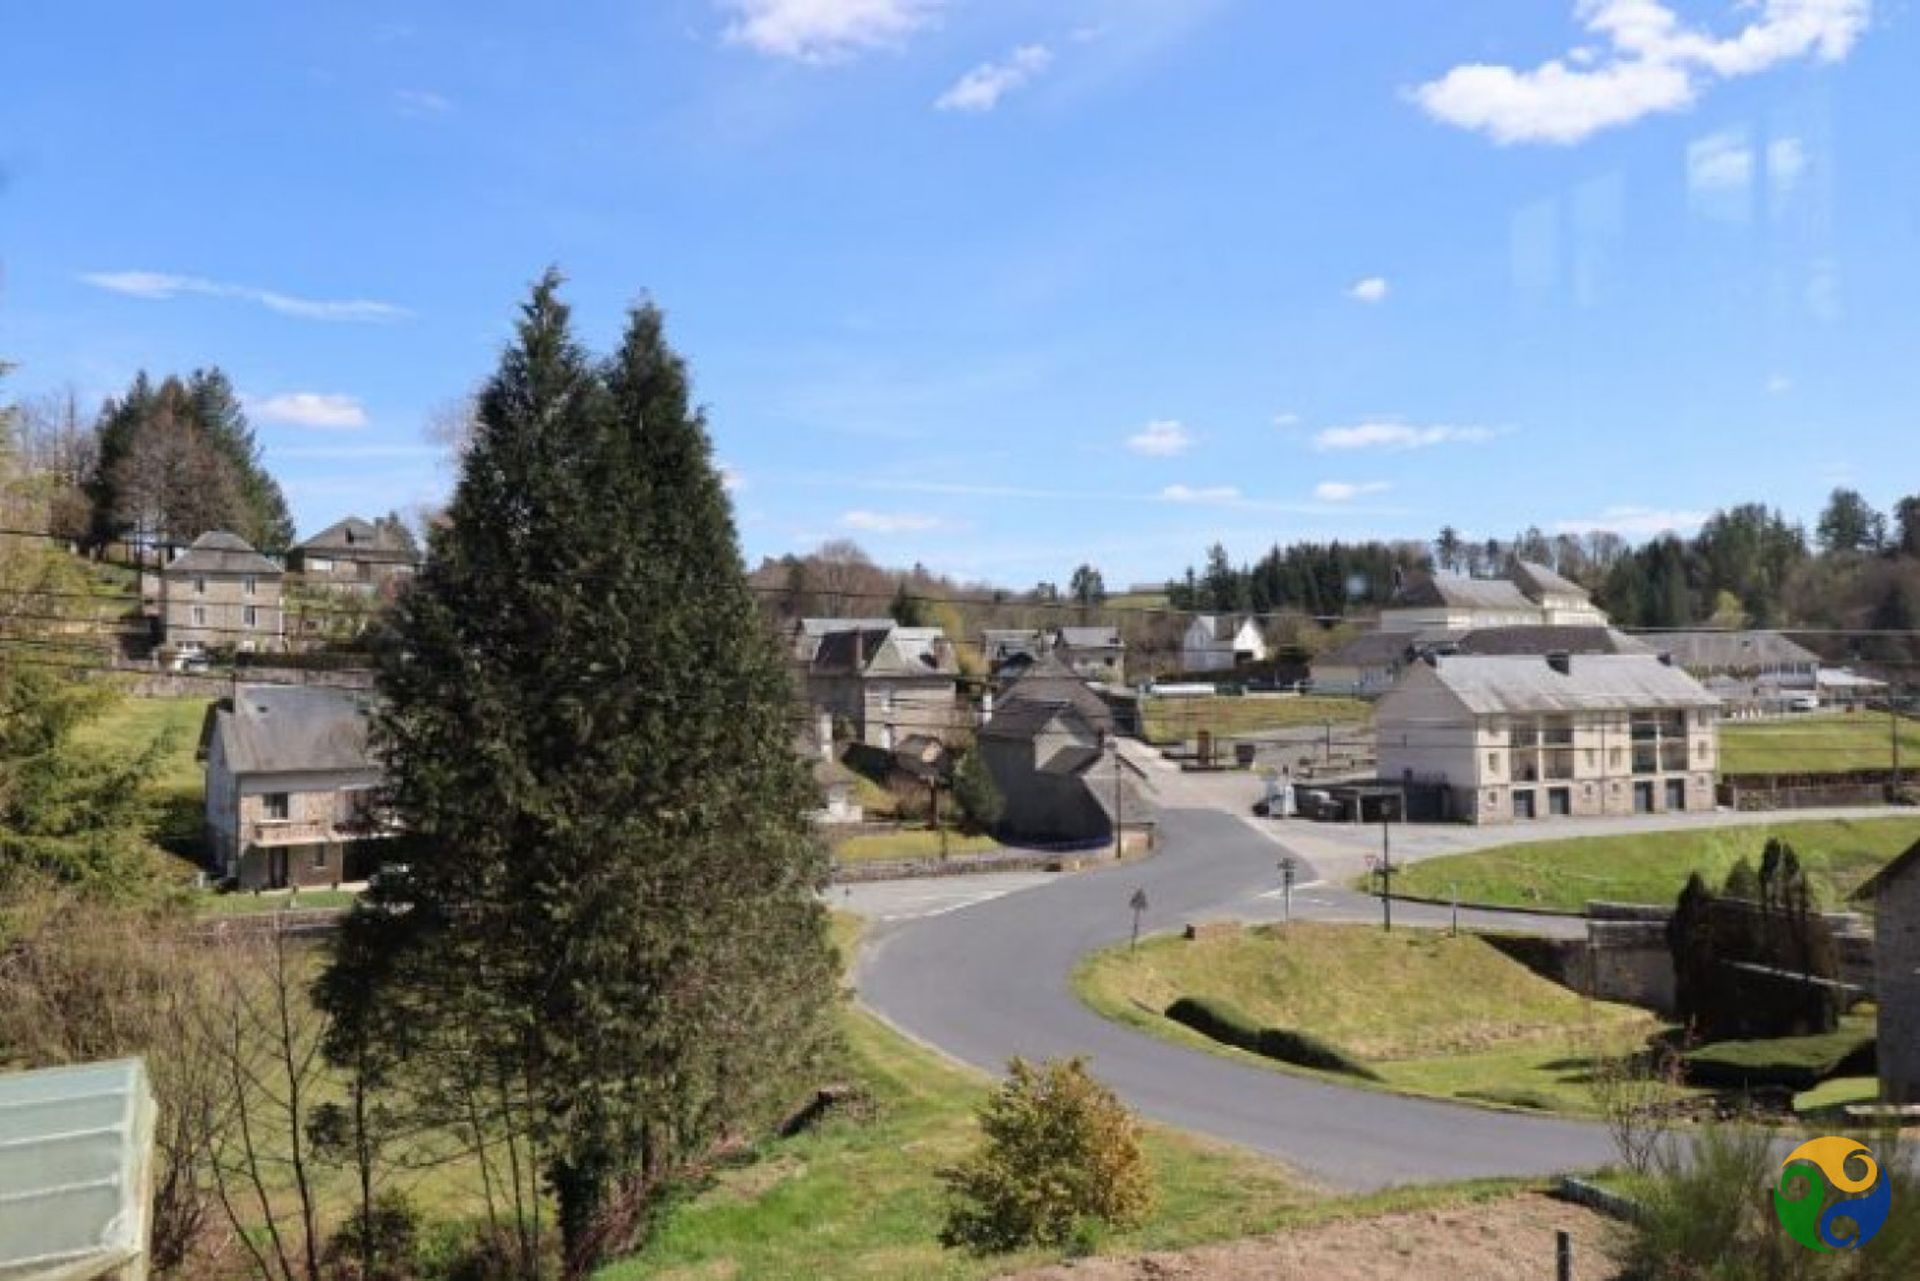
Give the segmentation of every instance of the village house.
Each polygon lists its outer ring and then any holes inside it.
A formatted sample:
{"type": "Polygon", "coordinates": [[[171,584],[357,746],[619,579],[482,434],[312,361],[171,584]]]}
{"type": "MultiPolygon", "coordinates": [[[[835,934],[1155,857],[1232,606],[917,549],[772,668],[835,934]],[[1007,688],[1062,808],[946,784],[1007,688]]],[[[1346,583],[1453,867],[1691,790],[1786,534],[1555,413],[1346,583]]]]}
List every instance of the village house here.
{"type": "Polygon", "coordinates": [[[1022,698],[1003,703],[979,733],[976,746],[1002,797],[1001,833],[1013,839],[1034,844],[1097,844],[1113,841],[1116,826],[1123,828],[1128,848],[1150,835],[1153,812],[1129,771],[1107,747],[1107,738],[1074,703],[1022,698]]]}
{"type": "Polygon", "coordinates": [[[233,696],[211,706],[203,727],[199,754],[205,763],[205,817],[213,868],[220,877],[246,889],[331,885],[362,878],[373,869],[364,865],[363,842],[388,833],[371,806],[383,775],[368,746],[369,703],[365,695],[326,686],[240,685],[233,696]]]}
{"type": "Polygon", "coordinates": [[[283,570],[234,533],[209,530],[162,568],[160,605],[162,645],[177,652],[190,654],[218,650],[250,652],[276,652],[284,649],[283,570]]]}
{"type": "Polygon", "coordinates": [[[1072,671],[1087,680],[1116,685],[1124,683],[1125,663],[1125,645],[1117,626],[1064,626],[1054,630],[1052,652],[1072,671]]]}
{"type": "Polygon", "coordinates": [[[1506,579],[1484,579],[1452,574],[1422,576],[1400,586],[1381,613],[1379,630],[1394,632],[1450,631],[1464,632],[1478,629],[1527,626],[1607,626],[1608,619],[1583,588],[1542,565],[1518,561],[1506,579]]]}
{"type": "Polygon", "coordinates": [[[790,637],[793,660],[804,668],[811,663],[822,639],[832,633],[856,630],[884,630],[894,626],[893,619],[886,617],[870,618],[800,618],[793,623],[790,637]]]}
{"type": "Polygon", "coordinates": [[[1712,809],[1718,756],[1718,700],[1669,660],[1650,655],[1445,656],[1430,652],[1406,670],[1377,706],[1375,720],[1379,775],[1385,782],[1405,785],[1415,810],[1423,793],[1434,816],[1486,823],[1568,816],[1614,815],[1712,809]]]}
{"type": "Polygon", "coordinates": [[[1313,692],[1372,697],[1386,692],[1405,668],[1428,652],[1496,656],[1545,655],[1550,653],[1587,654],[1653,654],[1653,649],[1641,641],[1609,627],[1542,624],[1480,628],[1463,632],[1437,628],[1415,632],[1379,630],[1365,633],[1313,660],[1311,667],[1313,692]]]}
{"type": "Polygon", "coordinates": [[[1878,1014],[1877,1053],[1882,1103],[1920,1106],[1920,842],[1915,843],[1856,891],[1853,898],[1874,903],[1875,935],[1875,997],[1878,1014]]]}
{"type": "Polygon", "coordinates": [[[1016,676],[1049,652],[1051,647],[1051,639],[1037,629],[990,629],[980,632],[981,653],[988,670],[997,679],[1016,676]]]}
{"type": "Polygon", "coordinates": [[[1058,657],[1049,654],[1027,668],[1024,673],[1007,685],[993,701],[988,710],[1007,707],[1020,702],[1062,704],[1071,705],[1096,733],[1103,736],[1115,730],[1115,718],[1108,703],[1058,657]]]}
{"type": "Polygon", "coordinates": [[[804,667],[806,695],[814,713],[831,716],[836,736],[890,753],[909,736],[928,736],[945,740],[958,731],[961,724],[957,702],[959,668],[954,650],[941,628],[903,628],[888,622],[881,626],[840,629],[826,632],[810,643],[811,655],[804,667]]]}
{"type": "Polygon", "coordinates": [[[1263,662],[1267,656],[1266,642],[1257,621],[1250,617],[1201,614],[1194,617],[1183,636],[1181,650],[1183,671],[1196,673],[1231,671],[1242,664],[1263,662]]]}
{"type": "Polygon", "coordinates": [[[384,522],[376,523],[349,516],[288,549],[288,568],[306,586],[365,594],[381,594],[395,584],[411,579],[419,558],[402,533],[384,522]]]}

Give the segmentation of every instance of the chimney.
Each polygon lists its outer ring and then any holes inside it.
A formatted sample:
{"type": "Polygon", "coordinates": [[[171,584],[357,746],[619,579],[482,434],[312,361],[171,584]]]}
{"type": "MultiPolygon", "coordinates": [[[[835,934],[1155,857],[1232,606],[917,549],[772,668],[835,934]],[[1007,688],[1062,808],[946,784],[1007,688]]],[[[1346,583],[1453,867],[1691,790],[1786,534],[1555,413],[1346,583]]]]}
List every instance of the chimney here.
{"type": "Polygon", "coordinates": [[[1550,668],[1562,675],[1570,675],[1571,667],[1571,653],[1564,651],[1556,651],[1546,654],[1546,660],[1550,668]]]}
{"type": "Polygon", "coordinates": [[[1671,651],[1661,651],[1658,655],[1658,660],[1662,665],[1670,667],[1674,666],[1674,659],[1671,651]]]}

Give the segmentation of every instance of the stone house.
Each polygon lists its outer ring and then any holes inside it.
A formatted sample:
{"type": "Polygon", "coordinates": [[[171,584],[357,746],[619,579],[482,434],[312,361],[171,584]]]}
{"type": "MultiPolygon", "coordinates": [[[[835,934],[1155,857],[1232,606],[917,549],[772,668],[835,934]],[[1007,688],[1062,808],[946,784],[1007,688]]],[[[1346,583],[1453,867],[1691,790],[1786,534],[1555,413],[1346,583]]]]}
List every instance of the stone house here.
{"type": "Polygon", "coordinates": [[[1875,990],[1878,1015],[1877,1053],[1882,1103],[1920,1106],[1920,845],[1919,841],[1854,892],[1855,900],[1869,899],[1875,904],[1875,990]]]}
{"type": "Polygon", "coordinates": [[[1452,574],[1424,575],[1400,586],[1381,613],[1379,628],[1387,632],[1470,631],[1477,629],[1534,626],[1606,627],[1608,618],[1593,602],[1585,589],[1540,564],[1519,561],[1506,579],[1484,579],[1452,574]]]}
{"type": "Polygon", "coordinates": [[[186,654],[218,650],[277,652],[284,649],[283,572],[279,565],[262,555],[238,535],[222,531],[208,531],[161,569],[160,609],[163,645],[186,654]]]}
{"type": "Polygon", "coordinates": [[[1188,673],[1231,671],[1243,664],[1264,661],[1268,653],[1265,639],[1256,620],[1250,617],[1201,614],[1194,617],[1183,635],[1181,647],[1181,668],[1188,673]]]}
{"type": "Polygon", "coordinates": [[[1064,626],[1054,630],[1052,652],[1070,670],[1084,679],[1117,685],[1125,681],[1125,645],[1117,626],[1064,626]]]}
{"type": "Polygon", "coordinates": [[[1072,703],[1019,699],[1003,704],[980,730],[975,744],[1003,799],[1001,833],[1016,840],[1042,844],[1096,844],[1112,841],[1116,824],[1116,806],[1129,843],[1151,828],[1152,811],[1132,776],[1106,748],[1102,735],[1072,703]]]}
{"type": "Polygon", "coordinates": [[[1106,701],[1057,657],[1050,655],[1029,666],[1024,673],[1007,685],[993,701],[992,707],[1004,708],[1020,702],[1063,704],[1072,706],[1096,734],[1102,736],[1112,733],[1115,727],[1115,716],[1106,701]]]}
{"type": "Polygon", "coordinates": [[[828,632],[810,643],[811,655],[804,667],[806,695],[813,713],[830,716],[837,732],[857,743],[890,753],[909,736],[922,735],[948,740],[962,728],[957,699],[959,670],[954,649],[940,628],[905,628],[888,623],[881,627],[860,627],[828,632]]]}
{"type": "Polygon", "coordinates": [[[288,549],[288,568],[305,586],[364,594],[382,594],[393,586],[410,579],[417,567],[418,556],[403,536],[384,522],[376,524],[351,515],[288,549]]]}
{"type": "Polygon", "coordinates": [[[996,679],[1016,677],[1049,653],[1051,648],[1051,639],[1038,629],[990,629],[982,629],[979,640],[983,661],[996,679]]]}
{"type": "Polygon", "coordinates": [[[790,644],[794,661],[804,667],[812,661],[823,638],[833,633],[857,630],[885,630],[894,626],[893,619],[886,617],[871,618],[802,618],[794,621],[790,635],[790,644]]]}
{"type": "Polygon", "coordinates": [[[1389,689],[1401,672],[1427,652],[1499,656],[1565,654],[1651,654],[1655,651],[1642,641],[1606,626],[1528,624],[1480,628],[1462,632],[1445,629],[1429,629],[1416,632],[1378,630],[1364,633],[1312,661],[1312,688],[1317,693],[1375,697],[1389,689]]]}
{"type": "Polygon", "coordinates": [[[211,706],[203,726],[199,755],[205,764],[205,818],[213,871],[244,889],[329,885],[363,878],[373,869],[365,865],[364,843],[389,833],[372,806],[383,775],[368,746],[369,703],[363,693],[322,686],[239,685],[234,695],[211,706]]]}
{"type": "Polygon", "coordinates": [[[1440,815],[1475,823],[1712,809],[1718,757],[1718,701],[1693,678],[1661,657],[1645,655],[1445,656],[1430,651],[1406,670],[1377,706],[1375,722],[1380,779],[1438,794],[1440,815]]]}

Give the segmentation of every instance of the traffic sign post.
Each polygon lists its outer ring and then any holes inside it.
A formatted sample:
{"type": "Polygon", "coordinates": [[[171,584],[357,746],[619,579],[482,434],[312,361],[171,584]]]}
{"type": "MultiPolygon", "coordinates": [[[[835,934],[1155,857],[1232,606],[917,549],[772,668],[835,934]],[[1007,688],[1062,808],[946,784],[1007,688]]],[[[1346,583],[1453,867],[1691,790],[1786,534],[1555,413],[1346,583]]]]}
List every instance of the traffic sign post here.
{"type": "Polygon", "coordinates": [[[1130,952],[1137,948],[1142,916],[1149,906],[1149,901],[1144,888],[1136,888],[1130,900],[1130,906],[1133,913],[1132,935],[1130,943],[1130,952]]]}
{"type": "Polygon", "coordinates": [[[1283,899],[1283,921],[1288,925],[1291,921],[1291,891],[1294,885],[1297,863],[1291,855],[1282,857],[1278,864],[1282,877],[1283,899]]]}

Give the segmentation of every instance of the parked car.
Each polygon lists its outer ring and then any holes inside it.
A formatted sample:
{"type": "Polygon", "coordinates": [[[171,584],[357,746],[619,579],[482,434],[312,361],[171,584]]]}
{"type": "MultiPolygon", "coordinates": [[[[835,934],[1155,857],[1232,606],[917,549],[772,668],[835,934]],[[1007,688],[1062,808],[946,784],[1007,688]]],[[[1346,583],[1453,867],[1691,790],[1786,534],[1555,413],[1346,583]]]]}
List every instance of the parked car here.
{"type": "Polygon", "coordinates": [[[1817,712],[1820,708],[1820,702],[1817,695],[1809,694],[1794,696],[1788,703],[1789,710],[1793,712],[1817,712]]]}

